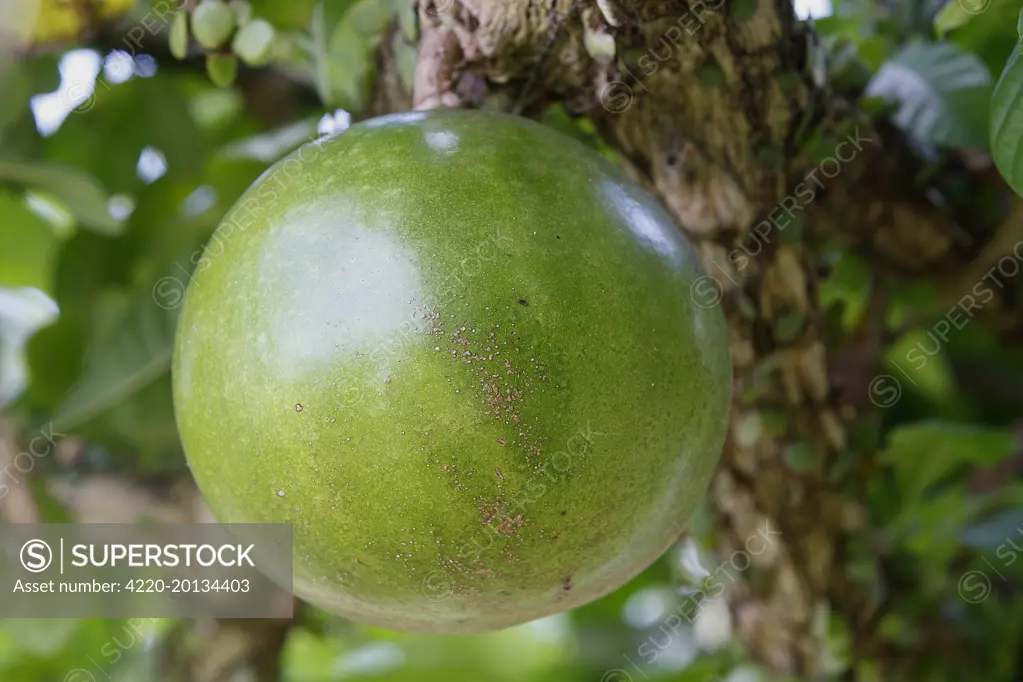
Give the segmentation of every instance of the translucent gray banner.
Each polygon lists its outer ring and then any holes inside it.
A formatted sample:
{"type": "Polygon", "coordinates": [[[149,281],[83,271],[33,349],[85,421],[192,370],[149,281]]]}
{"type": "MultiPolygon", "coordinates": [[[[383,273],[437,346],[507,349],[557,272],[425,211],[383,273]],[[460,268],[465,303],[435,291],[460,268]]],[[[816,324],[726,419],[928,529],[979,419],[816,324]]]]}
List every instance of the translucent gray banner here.
{"type": "Polygon", "coordinates": [[[131,618],[153,617],[288,618],[293,615],[292,579],[293,531],[289,524],[14,524],[0,526],[0,618],[47,617],[108,617],[131,618]]]}

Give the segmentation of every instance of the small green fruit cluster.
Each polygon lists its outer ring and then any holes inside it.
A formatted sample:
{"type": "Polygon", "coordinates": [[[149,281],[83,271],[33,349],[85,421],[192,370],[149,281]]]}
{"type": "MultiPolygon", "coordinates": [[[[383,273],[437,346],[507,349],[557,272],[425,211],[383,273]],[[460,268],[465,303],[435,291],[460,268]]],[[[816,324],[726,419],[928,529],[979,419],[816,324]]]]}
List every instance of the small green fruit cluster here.
{"type": "Polygon", "coordinates": [[[178,59],[184,59],[187,54],[189,31],[197,43],[207,51],[207,71],[212,81],[218,86],[225,87],[234,82],[237,72],[239,58],[249,66],[262,66],[268,63],[272,56],[275,34],[273,26],[263,19],[254,19],[251,4],[246,0],[202,0],[191,12],[190,18],[183,12],[177,14],[172,22],[169,38],[170,51],[178,59]]]}

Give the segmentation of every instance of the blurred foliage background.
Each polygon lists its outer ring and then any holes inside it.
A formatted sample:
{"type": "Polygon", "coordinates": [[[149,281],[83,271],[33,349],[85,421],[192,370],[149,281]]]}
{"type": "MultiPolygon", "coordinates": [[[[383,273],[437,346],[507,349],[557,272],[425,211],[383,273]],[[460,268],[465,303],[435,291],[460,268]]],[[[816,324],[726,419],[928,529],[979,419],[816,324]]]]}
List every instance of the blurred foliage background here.
{"type": "MultiPolygon", "coordinates": [[[[1,0],[0,19],[0,399],[3,404],[0,512],[8,522],[205,518],[185,467],[172,413],[169,373],[175,317],[197,253],[235,199],[267,166],[303,142],[380,111],[380,90],[410,90],[416,62],[417,16],[404,0],[259,0],[231,4],[227,30],[222,16],[201,28],[185,18],[198,9],[183,0],[1,0]],[[42,433],[46,453],[18,457],[42,433]],[[378,69],[382,52],[396,67],[383,83],[378,69]]],[[[887,659],[907,650],[929,652],[915,663],[914,680],[1023,680],[1023,430],[1023,351],[980,323],[935,336],[936,325],[948,311],[941,281],[899,287],[887,324],[893,331],[885,370],[897,383],[874,387],[879,417],[861,434],[834,480],[853,472],[867,499],[868,529],[845,559],[883,607],[871,643],[857,642],[823,602],[814,615],[815,633],[832,679],[879,680],[887,659]],[[868,471],[859,467],[855,452],[880,452],[868,471]]],[[[88,620],[0,621],[0,680],[16,682],[167,680],[387,680],[756,682],[781,679],[753,659],[735,632],[726,596],[736,583],[757,581],[757,567],[715,554],[714,518],[706,512],[676,547],[624,589],[576,611],[488,636],[432,637],[385,631],[343,621],[304,605],[288,623],[88,620]],[[692,622],[676,623],[672,615],[709,585],[719,585],[692,622]]],[[[1010,57],[1019,51],[1019,0],[840,0],[797,10],[813,13],[830,82],[913,135],[921,158],[937,164],[954,153],[990,154],[990,96],[1010,57]]],[[[821,294],[838,329],[850,330],[866,305],[870,264],[836,247],[821,294]]],[[[611,154],[588,121],[551,106],[543,120],[611,154]]],[[[794,443],[787,456],[794,468],[815,466],[812,455],[794,443]]]]}

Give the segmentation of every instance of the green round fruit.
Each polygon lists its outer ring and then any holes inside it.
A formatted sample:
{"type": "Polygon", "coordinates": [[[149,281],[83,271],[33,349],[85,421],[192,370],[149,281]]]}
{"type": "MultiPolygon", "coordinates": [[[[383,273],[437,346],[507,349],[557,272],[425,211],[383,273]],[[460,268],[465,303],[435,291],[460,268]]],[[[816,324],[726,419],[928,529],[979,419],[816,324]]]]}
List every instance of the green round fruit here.
{"type": "Polygon", "coordinates": [[[398,629],[445,633],[483,632],[577,607],[616,589],[654,561],[679,537],[704,492],[723,445],[730,400],[729,339],[721,310],[694,305],[689,288],[702,274],[693,250],[661,207],[612,163],[568,137],[524,118],[481,112],[446,111],[383,116],[301,148],[265,172],[228,213],[199,260],[180,315],[173,370],[176,416],[191,470],[220,522],[287,522],[295,527],[295,594],[321,607],[355,620],[398,629]]]}
{"type": "Polygon", "coordinates": [[[207,73],[213,83],[219,87],[228,87],[233,84],[237,76],[238,66],[238,60],[234,55],[207,54],[206,59],[206,63],[207,73]]]}
{"type": "Polygon", "coordinates": [[[171,21],[171,25],[169,30],[168,43],[170,51],[175,58],[179,60],[186,59],[188,52],[188,28],[187,17],[185,13],[178,11],[171,21]]]}
{"type": "Polygon", "coordinates": [[[211,50],[216,49],[225,43],[235,30],[235,15],[229,6],[221,0],[205,0],[193,9],[192,18],[192,34],[200,45],[211,50]]]}
{"type": "Polygon", "coordinates": [[[274,38],[275,33],[272,25],[264,20],[257,19],[249,22],[237,32],[232,42],[232,48],[235,53],[250,66],[260,66],[266,64],[272,55],[274,38]]]}
{"type": "Polygon", "coordinates": [[[240,27],[245,26],[248,22],[252,20],[253,10],[251,3],[246,0],[229,0],[228,5],[235,17],[236,24],[240,27]]]}

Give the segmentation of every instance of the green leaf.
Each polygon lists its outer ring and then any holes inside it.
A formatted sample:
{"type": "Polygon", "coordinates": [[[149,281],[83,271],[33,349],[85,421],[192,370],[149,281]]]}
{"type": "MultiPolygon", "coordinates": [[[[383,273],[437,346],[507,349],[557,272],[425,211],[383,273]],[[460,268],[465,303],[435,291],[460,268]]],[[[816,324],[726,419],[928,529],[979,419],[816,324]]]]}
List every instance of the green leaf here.
{"type": "Polygon", "coordinates": [[[365,35],[382,37],[394,17],[394,12],[388,3],[383,3],[378,0],[361,0],[350,7],[344,21],[349,21],[357,31],[365,35]]]}
{"type": "Polygon", "coordinates": [[[323,2],[321,1],[315,4],[309,23],[310,45],[308,50],[310,55],[310,64],[314,83],[321,102],[327,105],[333,104],[334,100],[330,77],[329,55],[327,49],[327,39],[326,14],[323,2]]]}
{"type": "Polygon", "coordinates": [[[965,25],[970,22],[972,18],[976,16],[977,12],[971,11],[967,11],[966,7],[970,7],[969,0],[948,0],[944,6],[935,17],[933,23],[936,35],[940,38],[944,38],[947,34],[955,29],[965,25]]]}
{"type": "MultiPolygon", "coordinates": [[[[158,297],[160,304],[172,307],[175,302],[177,282],[165,279],[168,275],[187,284],[195,255],[212,232],[223,213],[265,168],[264,162],[220,160],[210,165],[209,174],[201,179],[166,179],[147,186],[135,196],[136,206],[127,222],[125,234],[113,240],[90,232],[78,232],[62,250],[54,277],[57,283],[54,299],[61,309],[57,323],[39,331],[29,341],[27,349],[31,380],[21,403],[33,412],[55,414],[81,376],[101,318],[111,316],[110,292],[136,286],[144,300],[149,295],[158,297]],[[201,211],[187,210],[182,204],[200,182],[215,203],[201,211]]],[[[109,428],[99,440],[108,449],[112,441],[109,428]]],[[[207,92],[213,90],[202,76],[198,76],[207,92]]],[[[139,440],[129,433],[117,440],[139,440]]]]}
{"type": "MultiPolygon", "coordinates": [[[[508,680],[529,680],[533,682],[549,682],[587,679],[566,669],[566,664],[579,665],[569,659],[564,634],[540,636],[536,627],[519,626],[493,633],[455,638],[439,638],[435,636],[375,631],[372,638],[327,636],[302,628],[294,628],[289,632],[282,656],[283,679],[289,682],[321,682],[325,680],[344,680],[354,682],[404,682],[413,678],[419,682],[447,682],[451,680],[472,680],[476,682],[504,682],[508,680]]],[[[711,678],[706,675],[683,676],[673,670],[671,679],[677,681],[708,682],[711,678]]]]}
{"type": "Polygon", "coordinates": [[[843,329],[852,329],[861,318],[866,307],[866,293],[869,289],[871,266],[849,251],[843,251],[830,258],[831,272],[821,283],[821,303],[826,308],[841,306],[836,309],[843,329]]]}
{"type": "Polygon", "coordinates": [[[14,124],[30,115],[29,100],[34,93],[56,90],[60,83],[54,57],[49,55],[30,59],[13,60],[0,57],[0,93],[4,93],[0,100],[0,140],[11,138],[14,131],[14,124]]]}
{"type": "Polygon", "coordinates": [[[981,14],[990,8],[993,0],[958,0],[964,12],[974,16],[981,14]]]}
{"type": "MultiPolygon", "coordinates": [[[[255,16],[262,17],[269,21],[280,30],[297,30],[307,26],[311,18],[317,0],[289,0],[285,3],[278,0],[252,0],[253,12],[255,16]]],[[[335,1],[330,4],[337,4],[335,1]]]]}
{"type": "Polygon", "coordinates": [[[208,139],[196,127],[189,105],[191,94],[209,88],[209,79],[201,73],[164,68],[156,78],[134,78],[118,85],[97,81],[94,108],[87,113],[70,115],[57,132],[43,141],[43,152],[52,161],[90,171],[110,193],[135,196],[146,183],[138,177],[137,166],[141,152],[148,146],[158,150],[166,157],[167,173],[163,181],[195,175],[203,166],[208,139]]]}
{"type": "Polygon", "coordinates": [[[317,119],[306,119],[293,122],[284,126],[234,141],[224,147],[219,154],[226,159],[250,159],[270,164],[278,160],[299,146],[316,138],[317,119]]]}
{"type": "Polygon", "coordinates": [[[317,3],[310,25],[310,51],[312,75],[322,102],[329,106],[339,106],[352,111],[362,111],[367,103],[376,63],[374,52],[394,18],[394,9],[375,0],[361,0],[357,2],[344,0],[334,3],[317,3]]]}
{"type": "Polygon", "coordinates": [[[160,634],[159,623],[140,619],[122,620],[99,618],[77,619],[40,619],[35,624],[31,620],[15,619],[0,622],[0,679],[29,682],[39,680],[56,680],[81,681],[95,679],[115,682],[119,680],[158,679],[148,671],[126,678],[122,674],[133,660],[151,656],[149,648],[143,644],[148,636],[160,634]],[[53,641],[44,649],[45,639],[53,641]]]}
{"type": "Polygon", "coordinates": [[[85,349],[97,317],[94,302],[104,288],[111,285],[104,279],[114,275],[114,266],[121,260],[111,247],[110,239],[88,232],[79,232],[70,239],[61,251],[54,276],[55,288],[53,299],[59,308],[59,316],[54,324],[42,329],[31,337],[26,345],[26,355],[30,379],[22,402],[30,409],[40,413],[53,414],[59,406],[63,397],[81,374],[85,349]]]}
{"type": "MultiPolygon", "coordinates": [[[[936,402],[948,400],[954,395],[956,389],[953,371],[945,352],[946,340],[955,330],[942,335],[941,330],[932,330],[913,329],[891,344],[885,353],[886,365],[901,376],[907,374],[917,392],[936,402]]],[[[917,311],[924,307],[918,304],[917,311]]]]}
{"type": "MultiPolygon", "coordinates": [[[[1018,194],[1023,195],[1023,59],[1018,49],[1013,51],[995,88],[991,103],[991,151],[995,164],[1007,182],[1018,194]]],[[[1022,38],[1020,48],[1023,49],[1022,38]]]]}
{"type": "Polygon", "coordinates": [[[154,382],[135,393],[130,398],[93,419],[78,430],[78,434],[90,442],[102,445],[110,457],[110,462],[122,471],[146,475],[185,471],[186,467],[173,409],[171,375],[166,371],[154,382]]]}
{"type": "Polygon", "coordinates": [[[88,350],[83,374],[66,396],[54,420],[54,428],[60,432],[70,432],[110,409],[128,400],[164,375],[169,370],[172,356],[177,307],[164,307],[165,297],[155,301],[153,291],[147,290],[128,297],[119,293],[113,295],[110,301],[111,319],[92,341],[88,350]]]}
{"type": "Polygon", "coordinates": [[[49,293],[52,289],[52,273],[59,240],[53,229],[41,218],[31,211],[22,197],[0,188],[0,258],[0,286],[22,287],[33,287],[49,293]]]}
{"type": "Polygon", "coordinates": [[[1018,39],[1014,26],[1020,12],[1020,0],[963,0],[963,7],[968,11],[975,8],[977,3],[983,3],[984,9],[981,13],[973,15],[967,23],[954,29],[949,35],[951,40],[966,51],[974,54],[983,61],[992,75],[1002,72],[1006,58],[1018,39]]]}
{"type": "Polygon", "coordinates": [[[893,467],[907,500],[914,499],[956,470],[991,466],[1001,461],[1013,451],[1015,440],[1013,434],[1007,430],[929,421],[898,427],[891,432],[887,446],[880,459],[893,467]]]}
{"type": "Polygon", "coordinates": [[[368,102],[370,88],[375,71],[375,62],[373,57],[374,43],[368,38],[358,33],[352,25],[346,22],[332,40],[328,60],[328,70],[330,87],[334,97],[334,104],[352,111],[362,111],[368,102]]]}
{"type": "MultiPolygon", "coordinates": [[[[340,106],[351,111],[361,111],[366,107],[376,67],[375,50],[384,36],[394,14],[390,8],[373,0],[361,0],[352,4],[330,31],[329,38],[319,49],[317,56],[318,71],[325,80],[326,89],[331,99],[325,99],[324,104],[340,106]]],[[[324,19],[323,29],[330,25],[328,19],[324,19]]]]}
{"type": "Polygon", "coordinates": [[[992,80],[987,67],[975,56],[948,42],[909,44],[883,64],[868,86],[865,94],[869,97],[881,97],[899,105],[893,120],[896,125],[923,140],[952,148],[986,149],[988,138],[988,114],[992,80]]]}
{"type": "Polygon", "coordinates": [[[24,186],[37,188],[58,198],[67,204],[69,208],[82,225],[102,234],[112,235],[121,232],[123,224],[111,216],[108,209],[109,197],[98,181],[91,175],[77,169],[45,162],[10,162],[2,161],[0,165],[0,181],[4,180],[24,186]]]}
{"type": "Polygon", "coordinates": [[[40,655],[52,655],[60,651],[74,635],[82,621],[74,618],[27,618],[23,619],[0,621],[0,625],[14,640],[22,649],[40,655]]]}
{"type": "Polygon", "coordinates": [[[392,9],[395,11],[398,24],[401,30],[400,33],[407,43],[412,44],[418,44],[419,32],[415,6],[403,0],[392,0],[392,9]]]}

